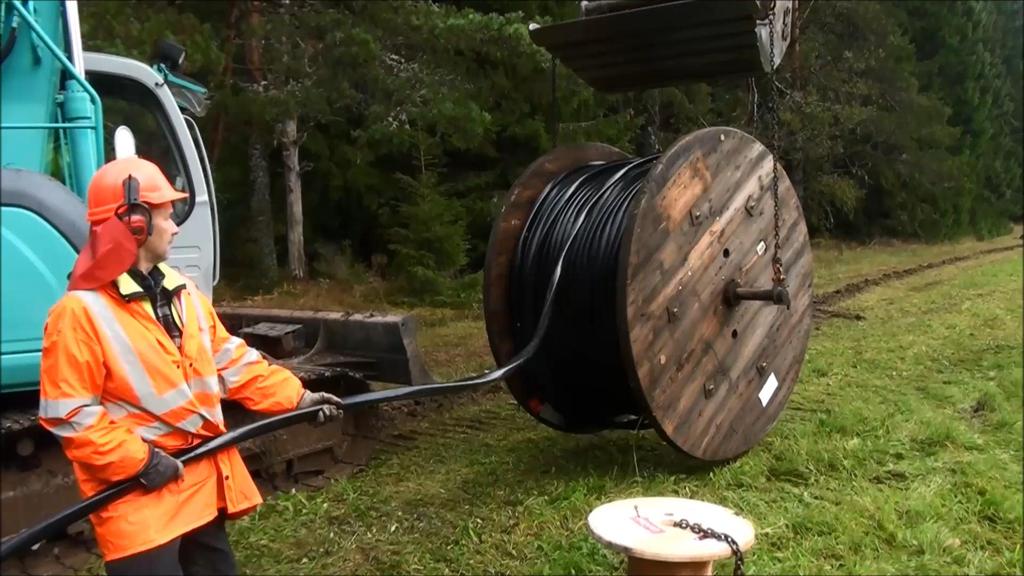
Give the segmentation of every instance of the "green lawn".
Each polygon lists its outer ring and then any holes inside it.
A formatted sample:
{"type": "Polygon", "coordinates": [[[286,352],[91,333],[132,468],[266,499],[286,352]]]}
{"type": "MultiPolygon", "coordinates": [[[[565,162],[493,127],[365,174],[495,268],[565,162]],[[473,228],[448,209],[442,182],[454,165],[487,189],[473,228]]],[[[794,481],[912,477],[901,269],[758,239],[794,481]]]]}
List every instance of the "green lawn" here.
{"type": "MultiPolygon", "coordinates": [[[[520,411],[502,389],[451,411],[415,421],[415,444],[381,453],[366,471],[315,493],[281,494],[230,530],[242,569],[250,573],[623,573],[623,559],[603,549],[587,534],[587,513],[602,502],[638,495],[677,495],[722,503],[755,522],[759,539],[747,557],[749,573],[1022,573],[1022,257],[1017,250],[928,272],[866,292],[843,305],[866,316],[864,321],[829,320],[815,328],[801,379],[777,426],[750,454],[730,466],[699,474],[686,474],[672,451],[652,433],[608,433],[592,436],[566,436],[544,428],[520,411]]],[[[459,313],[446,322],[442,314],[424,320],[421,343],[435,372],[445,377],[489,366],[486,339],[479,317],[459,313]]],[[[875,271],[880,263],[897,268],[951,255],[949,245],[911,256],[844,250],[850,270],[828,264],[829,248],[816,252],[816,267],[835,284],[875,271]]],[[[728,573],[730,562],[719,562],[716,572],[728,573]]]]}

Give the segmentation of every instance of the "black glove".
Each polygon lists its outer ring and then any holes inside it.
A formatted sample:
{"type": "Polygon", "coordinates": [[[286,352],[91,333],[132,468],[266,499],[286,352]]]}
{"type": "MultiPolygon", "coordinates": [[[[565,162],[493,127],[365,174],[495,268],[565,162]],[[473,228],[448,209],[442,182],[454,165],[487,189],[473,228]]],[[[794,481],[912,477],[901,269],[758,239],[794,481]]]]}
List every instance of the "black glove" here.
{"type": "Polygon", "coordinates": [[[322,425],[328,422],[340,419],[343,413],[341,409],[342,401],[337,397],[331,394],[324,392],[312,392],[305,390],[296,408],[301,409],[319,405],[323,405],[322,409],[318,412],[315,425],[322,425]]]}
{"type": "Polygon", "coordinates": [[[149,456],[146,464],[139,475],[140,482],[150,491],[158,489],[183,475],[184,465],[158,448],[149,445],[149,456]]]}

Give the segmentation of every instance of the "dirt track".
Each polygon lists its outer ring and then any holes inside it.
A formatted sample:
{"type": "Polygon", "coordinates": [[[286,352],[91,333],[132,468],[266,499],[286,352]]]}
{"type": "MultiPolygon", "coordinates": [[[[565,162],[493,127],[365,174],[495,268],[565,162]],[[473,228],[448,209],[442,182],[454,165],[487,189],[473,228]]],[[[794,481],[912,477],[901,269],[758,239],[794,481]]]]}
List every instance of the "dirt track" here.
{"type": "Polygon", "coordinates": [[[870,277],[851,282],[814,298],[815,319],[839,318],[857,320],[864,320],[863,316],[857,313],[832,308],[835,306],[870,289],[886,283],[892,282],[930,270],[984,257],[992,254],[1021,249],[1024,244],[997,247],[926,263],[903,269],[890,271],[870,277]]]}

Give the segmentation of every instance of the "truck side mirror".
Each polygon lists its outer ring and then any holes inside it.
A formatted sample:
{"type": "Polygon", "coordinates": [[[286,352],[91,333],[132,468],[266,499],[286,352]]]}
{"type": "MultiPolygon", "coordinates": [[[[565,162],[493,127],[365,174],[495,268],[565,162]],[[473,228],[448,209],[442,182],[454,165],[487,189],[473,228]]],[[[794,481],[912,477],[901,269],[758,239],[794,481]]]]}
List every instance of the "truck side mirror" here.
{"type": "Polygon", "coordinates": [[[154,44],[153,58],[156,62],[163,64],[169,71],[176,71],[180,69],[184,61],[186,52],[183,46],[169,39],[160,39],[154,44]]]}

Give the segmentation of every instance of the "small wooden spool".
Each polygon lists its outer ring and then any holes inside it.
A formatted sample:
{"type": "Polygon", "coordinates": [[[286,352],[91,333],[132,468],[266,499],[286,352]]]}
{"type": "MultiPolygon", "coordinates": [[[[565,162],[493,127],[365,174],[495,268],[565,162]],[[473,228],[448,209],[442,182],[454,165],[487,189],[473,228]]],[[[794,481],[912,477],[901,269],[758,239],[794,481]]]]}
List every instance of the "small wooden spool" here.
{"type": "MultiPolygon", "coordinates": [[[[619,251],[616,309],[621,358],[628,380],[622,385],[631,389],[645,417],[664,440],[699,463],[720,463],[735,459],[751,449],[774,425],[797,381],[810,336],[812,313],[812,262],[809,239],[799,200],[781,165],[778,170],[781,253],[791,300],[790,308],[763,302],[742,302],[732,307],[724,299],[730,281],[738,281],[743,288],[770,288],[775,235],[771,186],[772,153],[753,137],[733,128],[706,128],[681,137],[659,157],[630,206],[619,251]]],[[[606,162],[627,158],[625,153],[604,144],[584,144],[558,148],[532,163],[512,187],[492,229],[484,270],[484,311],[489,342],[498,366],[506,364],[515,354],[509,286],[516,249],[528,217],[545,187],[564,172],[591,162],[606,162]]],[[[562,431],[585,432],[547,404],[540,386],[519,376],[507,378],[508,388],[519,404],[540,422],[562,431]]]]}
{"type": "Polygon", "coordinates": [[[674,523],[682,519],[730,536],[735,540],[742,551],[746,552],[755,542],[755,530],[751,523],[725,507],[705,502],[681,498],[648,497],[620,500],[604,504],[593,510],[588,517],[588,525],[593,536],[604,545],[627,556],[627,574],[631,576],[648,575],[666,576],[711,575],[714,561],[732,557],[732,551],[725,543],[708,538],[701,538],[691,531],[676,527],[674,523]]]}

